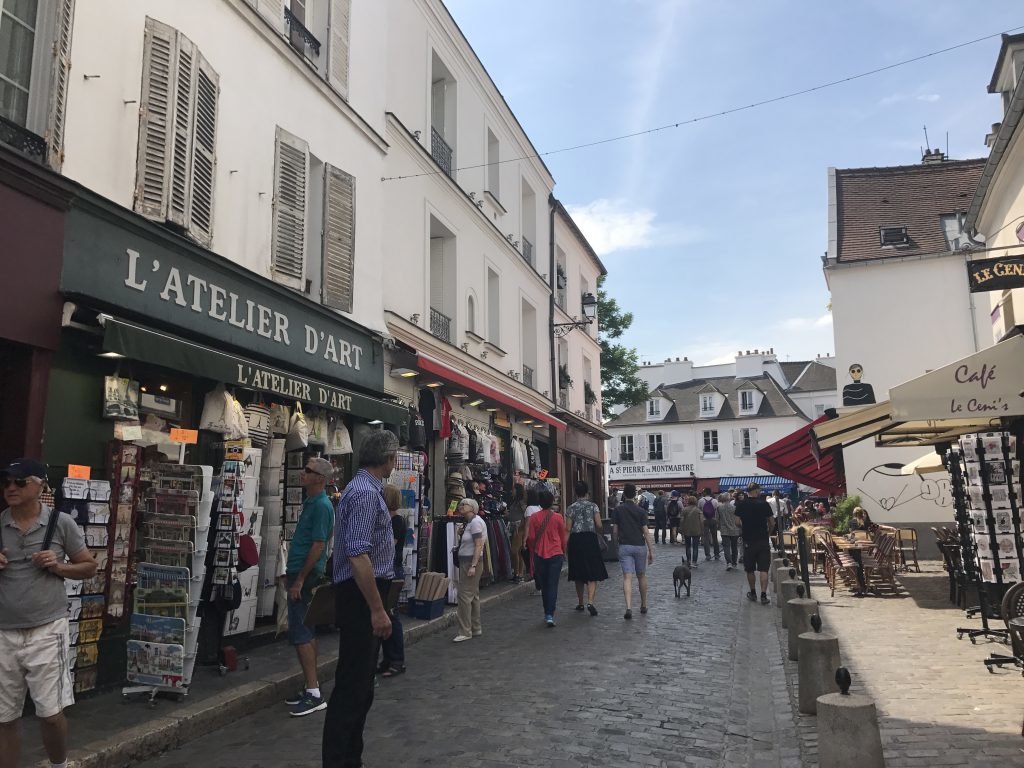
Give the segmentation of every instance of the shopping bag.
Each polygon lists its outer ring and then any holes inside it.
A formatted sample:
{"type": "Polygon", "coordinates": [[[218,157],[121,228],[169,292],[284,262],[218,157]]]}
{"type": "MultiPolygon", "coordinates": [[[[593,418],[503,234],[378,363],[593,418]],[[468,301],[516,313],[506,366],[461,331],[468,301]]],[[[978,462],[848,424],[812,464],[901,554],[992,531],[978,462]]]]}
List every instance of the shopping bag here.
{"type": "Polygon", "coordinates": [[[351,454],[353,450],[350,433],[342,418],[333,417],[329,420],[328,437],[325,454],[329,456],[335,456],[351,454]]]}
{"type": "Polygon", "coordinates": [[[270,430],[272,435],[279,436],[286,436],[289,430],[291,422],[291,413],[287,406],[275,403],[270,406],[270,430]]]}
{"type": "Polygon", "coordinates": [[[308,447],[309,443],[309,426],[302,409],[301,404],[297,402],[292,417],[286,440],[286,450],[290,451],[302,449],[308,447]]]}
{"type": "Polygon", "coordinates": [[[288,597],[285,577],[281,576],[276,579],[275,603],[276,615],[276,633],[280,634],[287,631],[289,627],[288,614],[288,597]]]}
{"type": "Polygon", "coordinates": [[[234,400],[227,393],[223,385],[218,385],[205,396],[203,409],[199,424],[199,429],[216,432],[225,435],[229,429],[229,400],[234,400]]]}
{"type": "Polygon", "coordinates": [[[328,437],[328,423],[326,411],[318,410],[311,414],[307,420],[309,425],[309,432],[308,439],[309,443],[321,446],[326,446],[328,437]]]}
{"type": "Polygon", "coordinates": [[[248,435],[253,447],[258,448],[264,448],[268,444],[270,433],[270,409],[261,402],[257,401],[245,407],[244,414],[248,429],[248,435]]]}

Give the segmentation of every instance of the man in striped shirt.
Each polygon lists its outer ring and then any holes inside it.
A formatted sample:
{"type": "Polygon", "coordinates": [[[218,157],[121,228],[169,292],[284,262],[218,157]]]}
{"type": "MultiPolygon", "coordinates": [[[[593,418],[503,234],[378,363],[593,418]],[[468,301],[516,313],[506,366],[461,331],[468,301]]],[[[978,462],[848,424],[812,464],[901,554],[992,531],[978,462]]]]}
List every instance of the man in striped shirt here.
{"type": "Polygon", "coordinates": [[[363,733],[366,718],[373,701],[375,667],[380,641],[390,636],[392,627],[384,602],[393,577],[394,543],[389,513],[382,495],[383,482],[394,470],[399,443],[395,434],[378,429],[367,436],[358,450],[360,468],[345,490],[335,509],[333,578],[336,600],[336,623],[340,630],[340,647],[334,687],[326,712],[322,749],[324,768],[355,768],[362,765],[363,733]]]}

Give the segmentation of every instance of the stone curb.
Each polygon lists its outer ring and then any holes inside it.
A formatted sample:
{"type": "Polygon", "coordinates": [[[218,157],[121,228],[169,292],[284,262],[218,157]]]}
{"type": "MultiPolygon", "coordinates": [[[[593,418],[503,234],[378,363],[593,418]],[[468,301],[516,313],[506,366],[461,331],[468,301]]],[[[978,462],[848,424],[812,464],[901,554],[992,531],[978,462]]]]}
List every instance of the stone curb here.
{"type": "MultiPolygon", "coordinates": [[[[188,704],[188,699],[169,716],[161,717],[119,732],[115,735],[72,749],[69,755],[71,768],[123,768],[177,747],[212,732],[249,714],[277,703],[302,685],[302,676],[297,667],[294,672],[281,673],[250,682],[193,704],[188,704]]],[[[405,634],[406,647],[449,628],[456,623],[456,611],[450,608],[440,618],[406,629],[405,634]]],[[[481,596],[481,609],[510,600],[533,589],[531,580],[489,596],[481,596]]],[[[337,658],[337,649],[329,657],[320,661],[317,671],[322,679],[333,679],[337,658]]],[[[34,768],[49,768],[49,760],[35,763],[34,768]]]]}

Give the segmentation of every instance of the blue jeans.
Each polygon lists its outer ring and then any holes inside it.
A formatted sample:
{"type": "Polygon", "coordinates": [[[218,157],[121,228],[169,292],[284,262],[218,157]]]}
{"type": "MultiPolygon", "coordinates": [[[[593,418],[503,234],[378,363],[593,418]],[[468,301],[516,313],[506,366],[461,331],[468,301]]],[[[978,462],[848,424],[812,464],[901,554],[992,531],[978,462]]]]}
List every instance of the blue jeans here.
{"type": "Polygon", "coordinates": [[[699,551],[701,543],[701,536],[685,536],[684,546],[685,554],[687,561],[691,563],[695,563],[699,561],[699,551]]]}
{"type": "Polygon", "coordinates": [[[560,576],[564,559],[564,555],[558,555],[550,558],[541,558],[534,555],[534,565],[536,572],[536,579],[541,587],[544,616],[554,615],[556,606],[560,576]]]}

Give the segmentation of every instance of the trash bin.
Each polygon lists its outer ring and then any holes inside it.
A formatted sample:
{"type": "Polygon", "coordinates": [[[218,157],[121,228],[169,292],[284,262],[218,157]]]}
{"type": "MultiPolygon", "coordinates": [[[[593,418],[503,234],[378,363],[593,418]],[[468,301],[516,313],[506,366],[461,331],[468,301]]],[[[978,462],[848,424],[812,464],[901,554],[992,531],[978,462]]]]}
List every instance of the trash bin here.
{"type": "Polygon", "coordinates": [[[604,539],[607,545],[602,555],[604,562],[617,562],[619,559],[618,548],[618,544],[612,533],[612,520],[609,518],[602,520],[602,533],[600,534],[604,539]]]}

